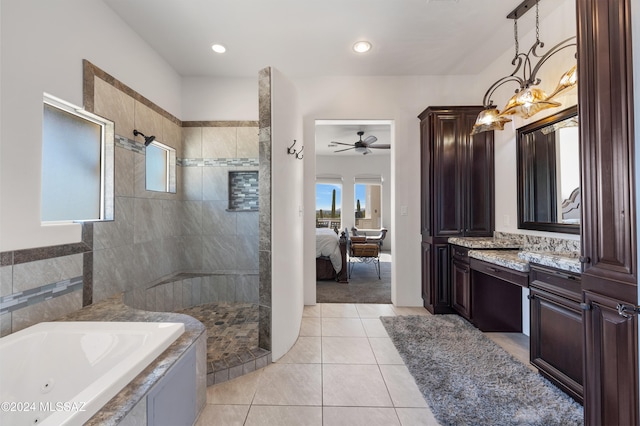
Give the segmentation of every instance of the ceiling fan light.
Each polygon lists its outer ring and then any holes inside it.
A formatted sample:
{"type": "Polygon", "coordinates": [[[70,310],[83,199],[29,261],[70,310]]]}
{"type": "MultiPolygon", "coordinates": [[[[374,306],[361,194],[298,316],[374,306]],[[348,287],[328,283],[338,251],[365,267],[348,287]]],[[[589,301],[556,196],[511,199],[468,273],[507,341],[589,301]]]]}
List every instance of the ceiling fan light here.
{"type": "Polygon", "coordinates": [[[577,65],[574,65],[573,67],[563,74],[559,81],[558,85],[549,97],[548,99],[552,99],[556,96],[569,90],[576,86],[577,86],[577,65]]]}
{"type": "Polygon", "coordinates": [[[561,106],[560,102],[556,102],[549,99],[545,92],[541,89],[533,87],[526,87],[515,94],[507,103],[501,115],[517,115],[524,118],[529,118],[541,111],[547,109],[561,106]]]}
{"type": "Polygon", "coordinates": [[[504,124],[513,120],[501,115],[495,106],[491,106],[480,112],[473,126],[470,134],[473,135],[484,132],[494,130],[504,130],[504,124]]]}

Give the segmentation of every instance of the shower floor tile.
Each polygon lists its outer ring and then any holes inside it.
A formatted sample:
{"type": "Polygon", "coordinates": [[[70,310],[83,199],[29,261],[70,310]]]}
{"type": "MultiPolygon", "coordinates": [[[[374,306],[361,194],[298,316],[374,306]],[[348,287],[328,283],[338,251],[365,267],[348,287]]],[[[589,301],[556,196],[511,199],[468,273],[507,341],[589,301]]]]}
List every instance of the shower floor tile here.
{"type": "Polygon", "coordinates": [[[270,352],[258,347],[259,329],[259,310],[257,304],[244,304],[224,303],[222,304],[204,304],[184,309],[178,312],[194,317],[204,324],[207,329],[207,381],[209,385],[222,382],[253,371],[266,365],[266,357],[270,356],[270,352]]]}

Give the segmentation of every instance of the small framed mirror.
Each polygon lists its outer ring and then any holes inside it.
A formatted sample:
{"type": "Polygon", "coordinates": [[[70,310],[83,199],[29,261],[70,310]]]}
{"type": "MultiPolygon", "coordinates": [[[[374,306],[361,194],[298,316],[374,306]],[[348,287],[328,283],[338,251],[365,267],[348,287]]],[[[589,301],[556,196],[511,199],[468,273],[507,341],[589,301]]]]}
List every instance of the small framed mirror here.
{"type": "Polygon", "coordinates": [[[518,204],[518,228],[523,229],[579,234],[581,213],[579,135],[577,105],[558,113],[517,129],[518,204]]]}

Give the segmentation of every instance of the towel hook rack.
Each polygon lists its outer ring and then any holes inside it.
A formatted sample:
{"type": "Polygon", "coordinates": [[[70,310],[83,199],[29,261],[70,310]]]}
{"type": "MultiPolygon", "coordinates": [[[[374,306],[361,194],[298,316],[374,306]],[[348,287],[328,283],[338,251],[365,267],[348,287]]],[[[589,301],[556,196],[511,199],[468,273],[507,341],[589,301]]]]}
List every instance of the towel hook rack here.
{"type": "Polygon", "coordinates": [[[290,155],[295,155],[295,158],[299,160],[301,160],[303,159],[303,155],[301,155],[302,151],[304,150],[304,146],[298,151],[294,149],[293,149],[296,144],[296,140],[294,140],[292,145],[291,146],[287,148],[287,153],[290,155]]]}

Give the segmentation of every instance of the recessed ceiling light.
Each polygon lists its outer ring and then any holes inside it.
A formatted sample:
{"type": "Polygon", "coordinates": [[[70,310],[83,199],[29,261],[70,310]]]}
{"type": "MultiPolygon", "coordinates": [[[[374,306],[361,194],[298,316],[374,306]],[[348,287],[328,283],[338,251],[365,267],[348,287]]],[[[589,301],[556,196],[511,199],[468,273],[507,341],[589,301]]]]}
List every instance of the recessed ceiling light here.
{"type": "Polygon", "coordinates": [[[220,44],[213,44],[212,46],[212,50],[217,53],[224,53],[226,50],[225,46],[224,46],[220,44]]]}
{"type": "Polygon", "coordinates": [[[353,46],[353,50],[358,53],[363,53],[368,52],[371,48],[372,46],[370,42],[366,41],[357,41],[353,46]]]}

